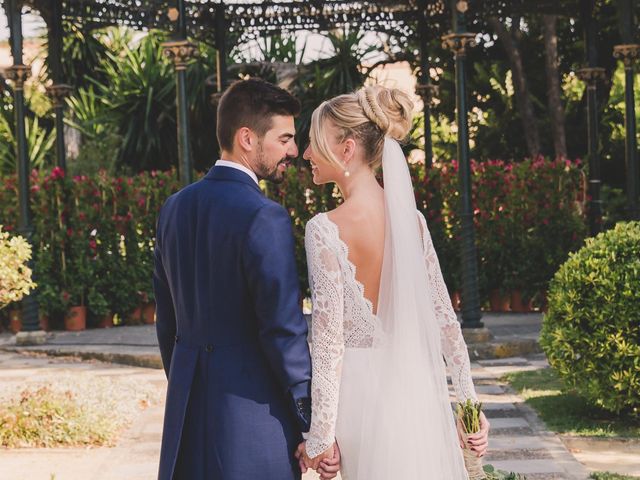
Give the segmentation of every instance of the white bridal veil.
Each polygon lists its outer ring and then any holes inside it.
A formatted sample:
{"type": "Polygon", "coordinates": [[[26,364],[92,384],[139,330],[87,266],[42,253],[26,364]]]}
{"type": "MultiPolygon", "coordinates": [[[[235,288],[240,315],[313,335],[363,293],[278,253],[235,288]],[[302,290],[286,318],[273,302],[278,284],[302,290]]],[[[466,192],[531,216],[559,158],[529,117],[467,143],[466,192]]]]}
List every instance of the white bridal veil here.
{"type": "Polygon", "coordinates": [[[424,259],[422,234],[418,218],[413,188],[407,162],[398,142],[386,137],[383,154],[383,170],[385,205],[385,247],[378,306],[379,330],[376,334],[376,344],[367,367],[366,378],[371,390],[362,404],[363,425],[358,470],[360,479],[373,480],[460,480],[468,479],[459,445],[445,377],[445,367],[441,350],[439,328],[429,290],[428,272],[424,259]]]}

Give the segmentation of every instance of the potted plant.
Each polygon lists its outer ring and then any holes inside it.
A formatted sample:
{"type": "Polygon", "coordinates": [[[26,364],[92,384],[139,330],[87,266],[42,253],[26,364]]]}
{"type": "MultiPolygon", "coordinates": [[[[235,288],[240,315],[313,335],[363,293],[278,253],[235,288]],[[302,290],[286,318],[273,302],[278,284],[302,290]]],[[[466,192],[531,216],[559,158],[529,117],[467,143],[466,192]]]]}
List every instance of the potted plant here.
{"type": "Polygon", "coordinates": [[[45,278],[40,278],[39,280],[40,284],[37,293],[38,304],[41,317],[40,320],[42,330],[49,330],[53,319],[61,317],[65,313],[66,309],[61,299],[61,292],[51,283],[45,278]]]}
{"type": "Polygon", "coordinates": [[[146,324],[155,324],[155,315],[156,307],[152,289],[145,293],[146,301],[143,305],[142,312],[143,322],[146,324]]]}
{"type": "Polygon", "coordinates": [[[108,302],[104,296],[94,287],[89,289],[89,292],[87,296],[88,311],[92,319],[96,320],[96,323],[99,328],[109,328],[113,327],[113,320],[114,314],[110,311],[108,302]]]}
{"type": "Polygon", "coordinates": [[[155,321],[155,306],[152,281],[153,263],[153,243],[148,239],[144,239],[137,232],[126,242],[127,246],[127,255],[129,262],[128,270],[131,277],[131,281],[129,285],[129,290],[132,297],[135,298],[135,307],[129,316],[129,321],[134,324],[153,324],[155,321]]]}
{"type": "Polygon", "coordinates": [[[144,324],[155,324],[155,300],[152,281],[153,263],[153,250],[150,249],[142,252],[140,264],[138,290],[138,296],[140,299],[142,318],[144,324]]]}
{"type": "Polygon", "coordinates": [[[94,264],[92,259],[94,254],[90,247],[91,237],[79,223],[74,231],[70,226],[67,230],[68,246],[68,260],[66,264],[67,268],[63,274],[63,280],[65,287],[63,298],[68,308],[65,317],[65,329],[74,331],[86,329],[87,306],[86,308],[89,287],[94,279],[94,264]]]}
{"type": "Polygon", "coordinates": [[[20,304],[16,303],[12,308],[10,308],[8,313],[9,317],[9,330],[15,334],[19,333],[22,329],[22,312],[20,308],[20,304]]]}
{"type": "Polygon", "coordinates": [[[86,329],[86,322],[87,310],[84,301],[84,286],[76,286],[70,290],[74,292],[62,291],[62,298],[64,303],[67,307],[64,319],[64,325],[66,330],[71,331],[78,331],[86,329]]]}
{"type": "MultiPolygon", "coordinates": [[[[19,302],[24,296],[29,294],[36,286],[31,277],[32,272],[28,265],[31,255],[31,247],[27,241],[21,236],[10,236],[8,232],[2,230],[2,225],[0,225],[0,308],[3,308],[12,303],[19,302]]],[[[18,310],[12,310],[10,317],[11,329],[16,333],[21,329],[21,317],[18,310]]]]}
{"type": "Polygon", "coordinates": [[[118,257],[114,259],[114,263],[119,264],[119,268],[115,268],[111,281],[108,286],[106,292],[111,311],[118,315],[119,322],[134,323],[140,319],[141,312],[134,312],[138,305],[138,300],[134,292],[131,291],[134,281],[124,259],[118,257]]]}
{"type": "Polygon", "coordinates": [[[68,264],[69,266],[64,277],[66,281],[66,288],[62,293],[62,299],[66,309],[64,320],[65,329],[72,331],[84,330],[86,327],[87,310],[86,303],[88,288],[91,278],[88,262],[83,258],[81,258],[81,251],[74,258],[72,257],[68,264]]]}
{"type": "Polygon", "coordinates": [[[469,480],[476,480],[485,479],[486,477],[482,464],[482,458],[476,456],[474,452],[468,448],[467,436],[480,432],[480,415],[482,407],[482,402],[475,402],[468,398],[465,402],[459,402],[457,405],[457,417],[464,430],[463,435],[464,444],[463,455],[466,469],[469,476],[469,480]]]}

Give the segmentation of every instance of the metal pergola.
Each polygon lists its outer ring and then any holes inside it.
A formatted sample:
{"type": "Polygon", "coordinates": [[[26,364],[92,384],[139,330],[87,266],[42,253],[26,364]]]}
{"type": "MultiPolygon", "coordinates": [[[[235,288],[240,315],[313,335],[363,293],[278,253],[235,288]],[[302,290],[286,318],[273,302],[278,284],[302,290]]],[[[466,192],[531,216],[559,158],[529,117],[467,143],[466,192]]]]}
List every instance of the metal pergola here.
{"type": "MultiPolygon", "coordinates": [[[[482,327],[477,275],[477,265],[471,194],[465,67],[468,48],[474,47],[478,31],[472,34],[466,29],[479,17],[490,15],[501,17],[517,14],[542,13],[583,18],[585,39],[585,66],[576,73],[587,85],[590,205],[589,214],[592,235],[600,231],[602,220],[600,193],[600,161],[597,137],[596,85],[604,79],[604,69],[599,67],[595,52],[598,20],[594,14],[598,0],[407,0],[291,0],[273,1],[239,0],[232,2],[213,0],[4,0],[3,4],[9,18],[13,64],[6,72],[6,77],[14,82],[14,93],[20,199],[20,233],[30,239],[33,231],[29,211],[29,169],[24,124],[24,83],[31,69],[23,63],[21,19],[23,5],[38,10],[47,24],[50,49],[49,54],[53,83],[48,89],[55,111],[57,140],[56,151],[58,166],[66,167],[63,128],[63,101],[72,89],[62,79],[61,58],[64,20],[72,21],[89,29],[123,24],[136,29],[160,29],[173,32],[173,39],[165,44],[165,54],[175,64],[179,167],[180,175],[184,186],[192,182],[185,76],[189,61],[197,54],[197,49],[188,39],[197,39],[212,45],[218,50],[217,79],[218,92],[223,92],[228,80],[226,60],[227,41],[231,37],[244,41],[266,35],[299,31],[325,32],[335,28],[350,27],[387,34],[402,39],[417,37],[420,45],[420,74],[417,92],[424,100],[425,136],[425,162],[428,169],[433,158],[430,123],[432,99],[437,95],[437,86],[431,85],[427,50],[430,40],[439,39],[454,54],[458,135],[458,151],[462,233],[461,248],[463,268],[462,307],[463,327],[474,329],[482,327]]],[[[633,0],[618,0],[622,44],[616,47],[614,55],[624,62],[626,75],[626,157],[630,219],[640,219],[638,202],[639,176],[633,89],[634,66],[640,54],[640,47],[635,40],[633,0]]],[[[30,295],[23,300],[24,342],[29,342],[29,335],[39,328],[37,306],[34,296],[30,295]]]]}

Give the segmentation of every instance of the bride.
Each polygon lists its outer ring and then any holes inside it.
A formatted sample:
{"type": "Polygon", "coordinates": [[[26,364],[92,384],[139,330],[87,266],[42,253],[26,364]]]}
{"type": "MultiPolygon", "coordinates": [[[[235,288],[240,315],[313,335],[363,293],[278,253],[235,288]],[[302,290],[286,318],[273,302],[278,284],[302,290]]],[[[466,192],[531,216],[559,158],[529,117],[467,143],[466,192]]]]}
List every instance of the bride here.
{"type": "MultiPolygon", "coordinates": [[[[306,441],[296,452],[303,467],[317,469],[323,478],[332,478],[333,459],[339,444],[342,480],[467,480],[459,436],[450,403],[443,356],[447,363],[458,400],[476,399],[467,350],[445,286],[426,222],[416,205],[407,163],[398,142],[406,137],[411,125],[413,103],[402,91],[375,86],[326,101],[313,112],[309,146],[303,155],[312,165],[314,184],[337,183],[345,200],[337,209],[316,215],[306,226],[305,240],[312,297],[312,425],[306,441]],[[374,171],[382,163],[384,190],[377,182],[374,171]]],[[[469,438],[469,447],[480,457],[487,450],[489,423],[482,414],[480,433],[469,438]]]]}

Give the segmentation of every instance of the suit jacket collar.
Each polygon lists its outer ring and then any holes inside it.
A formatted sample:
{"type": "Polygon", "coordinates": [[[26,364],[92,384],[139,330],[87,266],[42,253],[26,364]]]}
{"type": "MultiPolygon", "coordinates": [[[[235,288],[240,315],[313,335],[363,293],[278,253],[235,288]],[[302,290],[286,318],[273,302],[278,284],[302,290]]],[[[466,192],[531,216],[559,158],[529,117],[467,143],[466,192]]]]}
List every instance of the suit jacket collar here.
{"type": "Polygon", "coordinates": [[[221,166],[213,166],[204,178],[208,180],[212,180],[233,181],[247,184],[262,194],[262,191],[252,178],[245,173],[237,169],[221,166]]]}

